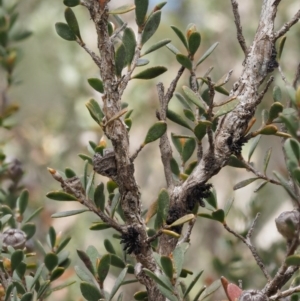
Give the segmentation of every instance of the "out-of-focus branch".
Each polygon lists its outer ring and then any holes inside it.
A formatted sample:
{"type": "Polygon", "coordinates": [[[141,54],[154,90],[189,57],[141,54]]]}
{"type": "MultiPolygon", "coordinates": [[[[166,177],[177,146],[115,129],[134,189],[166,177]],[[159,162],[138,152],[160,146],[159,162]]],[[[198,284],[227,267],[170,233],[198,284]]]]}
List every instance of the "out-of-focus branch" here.
{"type": "Polygon", "coordinates": [[[299,9],[292,19],[284,24],[281,29],[276,32],[274,36],[275,40],[276,40],[281,37],[287,32],[288,32],[291,27],[299,21],[300,17],[300,9],[299,9]]]}
{"type": "Polygon", "coordinates": [[[299,84],[300,78],[300,62],[297,67],[297,68],[293,82],[293,85],[294,89],[297,89],[297,85],[299,84]]]}
{"type": "Polygon", "coordinates": [[[270,281],[271,279],[271,277],[268,272],[266,268],[258,254],[257,250],[256,250],[255,246],[252,245],[251,241],[251,237],[257,220],[259,216],[259,214],[258,213],[252,224],[245,238],[241,235],[237,233],[233,230],[225,223],[223,225],[226,230],[238,238],[248,247],[252,254],[258,266],[259,266],[267,280],[270,281]]]}
{"type": "Polygon", "coordinates": [[[245,39],[243,34],[242,29],[241,23],[240,16],[238,9],[238,2],[237,4],[236,0],[231,0],[232,8],[234,16],[236,28],[237,30],[237,38],[240,45],[246,57],[248,52],[248,51],[245,39]]]}

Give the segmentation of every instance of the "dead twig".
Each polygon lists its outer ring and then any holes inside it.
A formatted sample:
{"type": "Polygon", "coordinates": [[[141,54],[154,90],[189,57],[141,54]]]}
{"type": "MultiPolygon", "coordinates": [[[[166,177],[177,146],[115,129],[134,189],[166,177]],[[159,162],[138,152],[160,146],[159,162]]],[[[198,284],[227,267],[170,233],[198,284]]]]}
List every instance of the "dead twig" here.
{"type": "Polygon", "coordinates": [[[274,35],[275,41],[279,38],[283,36],[286,32],[288,32],[291,27],[299,21],[300,17],[300,11],[299,9],[292,19],[284,24],[281,29],[277,31],[274,35]]]}

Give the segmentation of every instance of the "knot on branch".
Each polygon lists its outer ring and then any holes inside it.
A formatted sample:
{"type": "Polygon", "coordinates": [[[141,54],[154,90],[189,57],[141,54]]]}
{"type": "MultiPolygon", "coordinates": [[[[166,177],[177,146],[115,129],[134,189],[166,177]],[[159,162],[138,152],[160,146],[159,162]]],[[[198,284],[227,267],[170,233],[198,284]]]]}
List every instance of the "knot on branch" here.
{"type": "Polygon", "coordinates": [[[127,229],[127,232],[125,232],[121,235],[121,239],[120,241],[123,245],[124,243],[123,250],[128,254],[134,253],[136,255],[141,254],[142,244],[140,240],[140,234],[137,229],[136,230],[133,226],[129,226],[127,229]]]}
{"type": "Polygon", "coordinates": [[[75,196],[76,198],[81,199],[85,196],[85,191],[82,184],[80,179],[76,176],[74,176],[74,177],[66,179],[62,182],[61,181],[61,186],[62,188],[65,192],[75,196]]]}
{"type": "Polygon", "coordinates": [[[211,193],[210,190],[212,188],[212,184],[208,184],[202,183],[203,184],[199,184],[191,188],[188,192],[187,199],[186,197],[187,203],[187,209],[188,211],[192,211],[196,204],[198,202],[200,206],[205,207],[205,202],[204,204],[203,198],[207,198],[210,194],[211,193]]]}
{"type": "MultiPolygon", "coordinates": [[[[181,206],[177,203],[175,203],[175,204],[171,206],[169,210],[168,215],[166,222],[167,225],[169,225],[176,221],[177,220],[184,215],[184,213],[181,206]]],[[[182,226],[174,226],[176,227],[172,227],[172,231],[173,231],[179,234],[181,233],[182,226]]]]}
{"type": "Polygon", "coordinates": [[[241,155],[243,145],[249,140],[249,139],[244,136],[239,139],[236,141],[233,140],[233,136],[229,136],[227,139],[227,144],[231,152],[238,157],[240,155],[241,155]]]}
{"type": "Polygon", "coordinates": [[[292,240],[299,235],[298,232],[300,220],[300,212],[297,210],[294,210],[290,211],[286,211],[281,213],[275,220],[276,226],[278,231],[287,241],[291,241],[292,240]]]}
{"type": "Polygon", "coordinates": [[[99,174],[104,176],[109,177],[115,180],[115,179],[117,175],[117,167],[116,163],[115,154],[113,150],[111,149],[107,149],[102,157],[100,153],[96,153],[93,158],[93,167],[95,172],[99,174]]]}

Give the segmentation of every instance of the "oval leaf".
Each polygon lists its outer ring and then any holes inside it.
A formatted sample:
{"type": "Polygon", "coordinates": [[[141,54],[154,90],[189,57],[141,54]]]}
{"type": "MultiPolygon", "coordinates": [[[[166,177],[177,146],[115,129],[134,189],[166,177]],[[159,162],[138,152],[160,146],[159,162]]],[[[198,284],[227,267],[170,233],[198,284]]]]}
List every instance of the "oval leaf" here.
{"type": "Polygon", "coordinates": [[[162,268],[164,272],[168,277],[171,281],[173,278],[173,274],[174,272],[173,263],[169,256],[161,256],[160,260],[162,268]]]}
{"type": "Polygon", "coordinates": [[[171,27],[176,34],[184,45],[187,50],[188,48],[188,46],[185,36],[181,30],[174,26],[171,26],[171,27]]]}
{"type": "Polygon", "coordinates": [[[148,4],[149,0],[135,0],[135,8],[136,22],[139,27],[141,27],[144,25],[147,12],[149,3],[148,4]]]}
{"type": "Polygon", "coordinates": [[[27,207],[28,203],[29,194],[27,189],[24,189],[21,193],[17,200],[17,206],[19,211],[22,216],[25,211],[27,207]]]}
{"type": "Polygon", "coordinates": [[[55,24],[55,28],[58,35],[62,38],[68,41],[76,41],[76,37],[75,35],[68,25],[68,24],[60,22],[59,22],[55,24]]]}
{"type": "Polygon", "coordinates": [[[80,209],[78,210],[73,210],[61,212],[57,212],[57,213],[51,215],[52,218],[59,218],[71,216],[81,214],[81,213],[89,211],[88,209],[80,209]]]}
{"type": "Polygon", "coordinates": [[[103,230],[111,228],[111,227],[108,223],[102,222],[98,222],[100,223],[96,223],[92,225],[89,229],[92,230],[103,230]]]}
{"type": "Polygon", "coordinates": [[[235,99],[227,103],[220,107],[220,109],[214,114],[214,118],[217,118],[230,112],[238,105],[239,101],[239,99],[235,99]]]}
{"type": "Polygon", "coordinates": [[[182,155],[182,159],[183,163],[186,163],[190,158],[193,154],[196,147],[196,142],[194,138],[191,138],[187,139],[183,147],[182,155]]]}
{"type": "Polygon", "coordinates": [[[177,61],[184,67],[191,71],[193,67],[192,61],[186,56],[182,54],[177,54],[176,57],[177,61]]]}
{"type": "Polygon", "coordinates": [[[256,178],[250,178],[246,180],[244,180],[236,184],[233,188],[235,190],[237,190],[246,186],[259,179],[260,178],[254,177],[256,178]]]}
{"type": "Polygon", "coordinates": [[[218,45],[220,43],[218,42],[217,42],[213,44],[203,55],[198,61],[196,65],[197,66],[201,64],[209,55],[210,57],[210,55],[218,45]]]}
{"type": "Polygon", "coordinates": [[[97,301],[103,297],[98,288],[94,285],[90,283],[85,282],[81,282],[80,285],[80,289],[81,293],[86,300],[91,301],[97,301]]]}
{"type": "Polygon", "coordinates": [[[47,194],[45,195],[50,199],[60,201],[76,201],[77,199],[76,197],[72,195],[62,191],[52,191],[54,192],[50,192],[47,194]]]}
{"type": "Polygon", "coordinates": [[[285,263],[289,266],[300,266],[300,256],[298,255],[290,255],[292,256],[288,256],[285,261],[285,263]]]}
{"type": "Polygon", "coordinates": [[[136,40],[135,35],[132,29],[130,28],[125,28],[124,33],[122,38],[122,42],[125,48],[126,52],[126,64],[129,65],[130,65],[133,59],[135,52],[136,44],[136,40]]]}
{"type": "Polygon", "coordinates": [[[192,129],[188,123],[179,115],[173,111],[169,109],[167,111],[167,118],[174,122],[191,130],[192,130],[192,129]]]}
{"type": "Polygon", "coordinates": [[[100,183],[96,188],[94,194],[94,202],[97,208],[101,210],[102,211],[104,211],[105,205],[104,185],[103,183],[102,183],[100,183]]]}
{"type": "Polygon", "coordinates": [[[185,94],[191,102],[193,102],[199,109],[199,113],[202,114],[206,112],[204,105],[204,102],[200,95],[199,96],[193,91],[188,87],[187,86],[183,86],[182,88],[185,94]]]}
{"type": "Polygon", "coordinates": [[[80,0],[65,0],[63,1],[64,5],[65,5],[69,7],[74,7],[80,4],[80,0]]]}
{"type": "Polygon", "coordinates": [[[162,66],[156,66],[147,69],[139,73],[132,77],[132,79],[144,79],[146,80],[154,78],[162,74],[167,71],[167,68],[166,68],[162,66]]]}
{"type": "Polygon", "coordinates": [[[199,32],[193,32],[189,37],[188,42],[189,50],[192,56],[193,55],[194,55],[198,49],[200,45],[201,41],[201,36],[199,32]]]}
{"type": "Polygon", "coordinates": [[[111,259],[110,254],[106,254],[101,258],[99,264],[98,262],[97,272],[101,287],[102,286],[103,286],[104,281],[109,272],[110,264],[111,259]]]}
{"type": "Polygon", "coordinates": [[[180,218],[174,222],[171,225],[167,226],[171,228],[172,227],[181,225],[190,221],[195,218],[194,214],[188,214],[180,218]]]}
{"type": "Polygon", "coordinates": [[[144,45],[152,36],[156,31],[160,23],[161,17],[161,10],[154,12],[148,19],[146,23],[143,31],[141,37],[141,44],[144,45]]]}
{"type": "Polygon", "coordinates": [[[45,256],[44,261],[45,265],[48,270],[51,271],[58,265],[58,256],[56,254],[52,253],[49,253],[45,256]]]}
{"type": "MultiPolygon", "coordinates": [[[[91,116],[98,124],[100,124],[104,116],[104,115],[97,101],[93,99],[91,99],[85,104],[87,108],[88,109],[91,116]]],[[[89,163],[91,162],[88,159],[89,163]]]]}
{"type": "Polygon", "coordinates": [[[159,121],[154,124],[154,125],[149,128],[151,129],[149,129],[144,142],[143,145],[145,145],[154,141],[158,139],[165,133],[167,128],[167,124],[163,121],[159,121]]]}
{"type": "Polygon", "coordinates": [[[147,276],[148,276],[158,284],[160,285],[171,292],[173,291],[173,289],[172,285],[168,279],[167,278],[159,277],[151,271],[145,268],[143,270],[147,276]]]}
{"type": "Polygon", "coordinates": [[[222,223],[224,222],[225,218],[225,213],[223,209],[217,209],[216,211],[212,212],[212,217],[213,219],[222,223]]]}
{"type": "MultiPolygon", "coordinates": [[[[101,93],[104,93],[104,88],[103,83],[100,79],[96,78],[89,78],[88,81],[89,85],[95,90],[101,93]]],[[[102,114],[103,116],[103,113],[102,114]]]]}
{"type": "Polygon", "coordinates": [[[111,14],[115,15],[122,14],[126,13],[135,9],[135,5],[129,4],[128,5],[124,5],[117,8],[113,10],[111,10],[110,9],[109,14],[111,14]]]}
{"type": "Polygon", "coordinates": [[[82,41],[81,34],[80,36],[80,31],[77,19],[72,9],[68,7],[65,11],[65,18],[67,23],[69,27],[78,38],[82,41]]]}
{"type": "Polygon", "coordinates": [[[119,77],[121,77],[123,68],[126,64],[126,50],[124,44],[122,43],[117,49],[115,55],[115,63],[116,75],[119,77]]]}
{"type": "Polygon", "coordinates": [[[166,45],[172,41],[168,39],[164,39],[166,40],[162,40],[149,47],[146,51],[141,54],[141,56],[143,56],[152,52],[166,45]]]}

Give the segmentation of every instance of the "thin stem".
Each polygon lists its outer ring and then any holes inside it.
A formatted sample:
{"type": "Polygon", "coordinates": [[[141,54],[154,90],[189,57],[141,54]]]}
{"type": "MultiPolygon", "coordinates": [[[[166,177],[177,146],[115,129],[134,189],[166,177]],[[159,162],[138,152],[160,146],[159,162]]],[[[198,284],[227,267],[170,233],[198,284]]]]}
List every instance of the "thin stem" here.
{"type": "Polygon", "coordinates": [[[238,2],[237,4],[236,0],[231,0],[232,8],[234,16],[236,28],[237,30],[237,38],[240,45],[245,55],[246,56],[247,56],[248,50],[244,36],[242,30],[241,22],[240,19],[240,15],[238,9],[238,2]]]}
{"type": "Polygon", "coordinates": [[[292,19],[284,24],[281,29],[276,32],[274,36],[276,40],[281,37],[287,32],[288,32],[291,27],[299,21],[300,17],[300,11],[299,9],[292,19]]]}
{"type": "Polygon", "coordinates": [[[256,250],[255,246],[253,246],[250,240],[251,234],[252,236],[253,229],[257,220],[258,216],[259,215],[257,215],[252,224],[250,228],[246,237],[246,238],[237,233],[233,230],[225,223],[223,225],[226,230],[235,236],[239,239],[248,247],[252,254],[257,264],[260,268],[264,275],[268,281],[271,281],[271,277],[268,272],[266,268],[258,254],[257,250],[256,250]]]}

